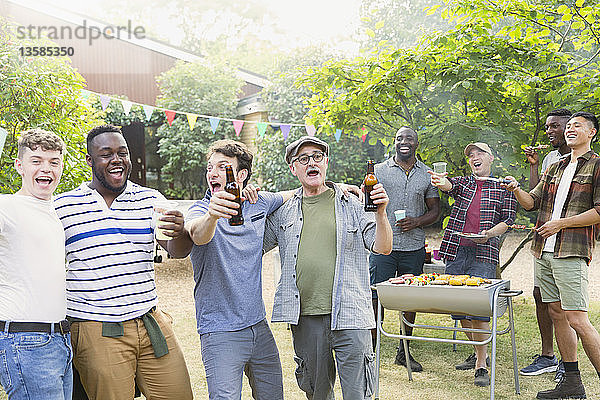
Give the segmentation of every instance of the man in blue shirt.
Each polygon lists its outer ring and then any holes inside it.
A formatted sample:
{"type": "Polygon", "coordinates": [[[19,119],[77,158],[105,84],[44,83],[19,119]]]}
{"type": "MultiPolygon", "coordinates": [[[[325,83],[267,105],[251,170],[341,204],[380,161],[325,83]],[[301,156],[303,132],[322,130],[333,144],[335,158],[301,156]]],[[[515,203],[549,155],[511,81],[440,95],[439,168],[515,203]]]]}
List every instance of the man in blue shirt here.
{"type": "Polygon", "coordinates": [[[266,314],[262,294],[262,283],[261,279],[263,238],[266,217],[275,211],[293,192],[285,192],[278,194],[259,192],[257,202],[252,204],[248,201],[241,203],[244,224],[237,226],[230,226],[227,220],[237,213],[239,206],[234,200],[234,196],[224,190],[226,179],[225,166],[229,164],[233,167],[235,177],[241,188],[250,180],[253,156],[244,144],[230,140],[221,140],[214,143],[209,150],[206,176],[209,188],[205,197],[190,207],[185,226],[193,242],[190,247],[195,283],[194,295],[196,304],[197,328],[200,337],[210,399],[239,399],[241,395],[243,371],[247,375],[255,399],[283,399],[282,369],[275,341],[265,318],[266,314]]]}

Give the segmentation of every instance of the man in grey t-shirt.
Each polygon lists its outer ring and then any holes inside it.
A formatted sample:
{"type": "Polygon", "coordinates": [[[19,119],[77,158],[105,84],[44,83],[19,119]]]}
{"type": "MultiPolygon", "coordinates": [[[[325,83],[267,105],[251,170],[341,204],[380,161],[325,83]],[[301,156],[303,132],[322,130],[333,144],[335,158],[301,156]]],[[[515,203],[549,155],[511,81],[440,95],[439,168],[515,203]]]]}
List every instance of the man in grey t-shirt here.
{"type": "MultiPolygon", "coordinates": [[[[375,166],[375,174],[378,180],[385,188],[390,199],[387,209],[387,215],[393,230],[393,252],[389,255],[371,254],[369,258],[372,284],[379,283],[397,275],[412,273],[416,275],[422,273],[425,257],[425,234],[423,227],[431,224],[438,219],[440,211],[440,206],[438,190],[431,184],[427,166],[416,158],[416,151],[419,145],[417,132],[408,127],[401,127],[395,135],[395,156],[375,166]],[[394,210],[405,210],[406,217],[396,222],[394,214],[394,210]]],[[[403,346],[399,345],[395,363],[406,366],[406,357],[403,346]]],[[[422,371],[422,366],[408,353],[412,371],[417,372],[422,371]]],[[[415,313],[405,313],[407,320],[413,324],[415,320],[415,313]]],[[[373,307],[376,313],[377,307],[377,294],[373,291],[373,307]]],[[[376,330],[372,330],[372,335],[374,342],[376,337],[376,330]]],[[[412,334],[412,328],[407,326],[407,334],[412,334]]]]}

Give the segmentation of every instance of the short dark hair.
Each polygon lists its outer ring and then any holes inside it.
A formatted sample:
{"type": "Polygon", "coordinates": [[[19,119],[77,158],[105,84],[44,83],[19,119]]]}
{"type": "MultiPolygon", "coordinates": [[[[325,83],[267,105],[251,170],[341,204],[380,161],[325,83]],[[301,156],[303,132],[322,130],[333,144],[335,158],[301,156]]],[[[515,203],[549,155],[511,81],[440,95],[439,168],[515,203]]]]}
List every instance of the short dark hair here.
{"type": "Polygon", "coordinates": [[[17,158],[21,159],[26,148],[28,148],[33,151],[37,150],[38,147],[45,151],[57,151],[62,154],[64,153],[66,147],[64,141],[59,136],[52,132],[38,128],[34,128],[21,132],[18,141],[18,146],[17,158]]]}
{"type": "Polygon", "coordinates": [[[105,133],[110,132],[118,133],[122,135],[122,131],[119,127],[114,125],[107,124],[105,125],[100,125],[90,130],[87,135],[86,141],[87,151],[89,155],[90,153],[91,145],[94,138],[101,134],[105,133]]]}
{"type": "Polygon", "coordinates": [[[237,159],[238,167],[238,171],[245,169],[248,171],[247,179],[244,180],[243,185],[245,187],[250,179],[252,171],[252,167],[253,155],[246,145],[244,143],[228,139],[224,139],[214,142],[209,148],[206,156],[207,160],[215,153],[220,153],[228,157],[234,157],[237,159]]]}
{"type": "Polygon", "coordinates": [[[572,113],[570,110],[562,108],[558,108],[551,111],[547,114],[548,118],[549,116],[566,117],[571,117],[572,113]]]}
{"type": "Polygon", "coordinates": [[[593,114],[588,112],[581,111],[573,114],[569,120],[570,120],[576,117],[581,117],[592,123],[593,126],[596,131],[596,133],[598,133],[599,127],[599,125],[597,117],[593,114]]]}

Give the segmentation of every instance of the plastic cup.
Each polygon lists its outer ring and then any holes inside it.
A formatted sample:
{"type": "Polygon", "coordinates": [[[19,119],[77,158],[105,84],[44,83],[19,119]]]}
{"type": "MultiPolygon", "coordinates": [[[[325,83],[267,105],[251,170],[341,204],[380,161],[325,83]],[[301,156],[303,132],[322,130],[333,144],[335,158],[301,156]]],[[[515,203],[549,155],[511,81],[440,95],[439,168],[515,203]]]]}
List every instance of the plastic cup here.
{"type": "Polygon", "coordinates": [[[396,210],[395,209],[394,214],[396,221],[399,221],[405,218],[406,218],[406,211],[402,209],[403,210],[396,210]]]}
{"type": "Polygon", "coordinates": [[[446,172],[447,163],[445,162],[435,162],[437,163],[433,163],[433,170],[435,173],[442,174],[446,172]]]}
{"type": "Polygon", "coordinates": [[[165,222],[159,221],[159,218],[165,215],[165,212],[175,210],[178,204],[178,201],[165,200],[167,201],[158,201],[154,204],[153,209],[153,221],[155,228],[155,236],[157,240],[170,240],[173,238],[164,234],[169,230],[157,227],[158,225],[165,222]]]}

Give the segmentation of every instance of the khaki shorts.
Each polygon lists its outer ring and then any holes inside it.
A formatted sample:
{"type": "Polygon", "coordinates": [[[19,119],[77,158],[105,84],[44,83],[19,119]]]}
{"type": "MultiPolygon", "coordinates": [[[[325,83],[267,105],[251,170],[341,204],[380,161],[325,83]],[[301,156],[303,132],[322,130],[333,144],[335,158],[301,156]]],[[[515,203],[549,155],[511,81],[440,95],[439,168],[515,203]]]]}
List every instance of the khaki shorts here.
{"type": "Polygon", "coordinates": [[[585,259],[580,257],[554,258],[553,252],[543,252],[541,258],[535,260],[536,266],[536,276],[543,302],[555,302],[560,301],[562,310],[576,311],[587,311],[589,306],[588,285],[588,265],[585,259]]]}

